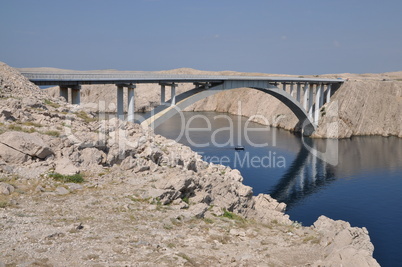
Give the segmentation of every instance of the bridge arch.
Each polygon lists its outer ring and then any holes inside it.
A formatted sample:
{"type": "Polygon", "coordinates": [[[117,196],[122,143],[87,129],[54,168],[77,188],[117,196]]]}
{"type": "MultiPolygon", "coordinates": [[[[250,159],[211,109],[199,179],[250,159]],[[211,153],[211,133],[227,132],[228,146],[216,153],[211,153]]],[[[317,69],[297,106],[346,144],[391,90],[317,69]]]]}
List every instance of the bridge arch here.
{"type": "Polygon", "coordinates": [[[299,101],[298,101],[289,93],[266,81],[248,81],[240,80],[238,81],[224,81],[224,82],[211,87],[205,86],[187,91],[179,95],[175,96],[175,104],[171,105],[171,100],[157,107],[153,110],[145,114],[140,122],[143,127],[150,126],[155,128],[179,112],[191,105],[203,99],[221,92],[227,91],[240,88],[248,88],[260,91],[268,94],[274,97],[286,105],[296,116],[302,124],[303,128],[302,130],[304,135],[311,135],[314,131],[316,127],[313,121],[299,101]]]}

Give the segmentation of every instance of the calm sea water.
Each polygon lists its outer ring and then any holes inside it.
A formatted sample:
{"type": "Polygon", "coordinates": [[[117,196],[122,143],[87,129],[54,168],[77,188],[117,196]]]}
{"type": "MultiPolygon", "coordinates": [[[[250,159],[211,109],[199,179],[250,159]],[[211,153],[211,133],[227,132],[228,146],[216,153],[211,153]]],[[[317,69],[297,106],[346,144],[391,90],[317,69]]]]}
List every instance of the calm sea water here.
{"type": "MultiPolygon", "coordinates": [[[[402,140],[394,137],[358,137],[338,141],[338,164],[334,166],[314,155],[303,146],[301,137],[286,131],[247,122],[247,118],[212,112],[186,112],[181,116],[175,116],[156,129],[157,133],[185,144],[202,155],[205,160],[226,165],[240,170],[244,178],[243,183],[253,187],[254,194],[267,193],[280,201],[287,203],[287,215],[306,226],[310,225],[321,215],[350,222],[351,226],[366,227],[375,247],[374,256],[382,266],[400,266],[402,259],[402,140]],[[245,151],[235,151],[234,147],[240,145],[245,146],[245,151]]],[[[319,148],[322,153],[328,144],[326,140],[307,139],[303,139],[309,146],[319,148]]]]}

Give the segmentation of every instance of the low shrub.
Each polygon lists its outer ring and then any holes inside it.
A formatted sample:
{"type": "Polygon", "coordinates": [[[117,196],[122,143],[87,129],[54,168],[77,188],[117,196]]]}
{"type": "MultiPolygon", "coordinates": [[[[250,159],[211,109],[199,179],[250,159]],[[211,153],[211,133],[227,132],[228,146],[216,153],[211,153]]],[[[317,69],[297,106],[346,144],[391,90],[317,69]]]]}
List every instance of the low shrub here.
{"type": "Polygon", "coordinates": [[[53,178],[54,180],[66,183],[80,183],[84,182],[84,178],[83,178],[82,174],[67,175],[63,175],[58,173],[53,173],[49,174],[49,177],[53,178]]]}

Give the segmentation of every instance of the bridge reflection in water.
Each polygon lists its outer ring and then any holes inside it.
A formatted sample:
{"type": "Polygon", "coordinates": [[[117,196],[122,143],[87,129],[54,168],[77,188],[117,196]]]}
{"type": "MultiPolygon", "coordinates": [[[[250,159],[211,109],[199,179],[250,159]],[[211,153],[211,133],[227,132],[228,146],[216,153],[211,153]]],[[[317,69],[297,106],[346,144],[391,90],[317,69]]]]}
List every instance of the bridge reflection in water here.
{"type": "MultiPolygon", "coordinates": [[[[312,194],[318,191],[323,187],[336,180],[333,166],[311,153],[302,145],[300,145],[300,149],[295,159],[290,166],[288,170],[281,178],[274,188],[270,192],[271,196],[281,202],[286,202],[288,209],[300,201],[312,194]]],[[[308,139],[308,143],[315,148],[317,147],[311,139],[308,139]]]]}

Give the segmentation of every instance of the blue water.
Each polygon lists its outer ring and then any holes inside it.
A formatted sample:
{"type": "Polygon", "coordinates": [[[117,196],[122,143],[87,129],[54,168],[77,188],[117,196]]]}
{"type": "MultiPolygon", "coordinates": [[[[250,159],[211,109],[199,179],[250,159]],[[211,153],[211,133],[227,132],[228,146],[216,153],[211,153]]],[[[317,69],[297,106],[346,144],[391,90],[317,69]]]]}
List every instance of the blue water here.
{"type": "MultiPolygon", "coordinates": [[[[335,167],[310,153],[301,142],[301,137],[286,131],[251,123],[247,126],[252,130],[258,128],[262,131],[249,131],[247,135],[243,132],[247,118],[212,112],[184,112],[186,128],[204,128],[200,130],[195,130],[183,135],[179,139],[181,121],[180,116],[176,116],[157,128],[155,132],[189,146],[202,155],[205,160],[226,165],[240,170],[244,178],[243,183],[253,187],[254,194],[267,193],[287,204],[287,215],[306,226],[310,225],[321,215],[350,222],[351,226],[366,227],[375,247],[374,256],[382,266],[400,266],[402,259],[402,139],[391,137],[356,137],[338,142],[338,163],[335,167]],[[234,151],[236,145],[245,146],[245,151],[234,151]],[[197,114],[197,119],[188,120],[197,114]],[[266,144],[256,148],[255,144],[266,144]],[[229,131],[228,125],[235,130],[229,131]]],[[[326,140],[303,139],[311,146],[319,147],[325,152],[326,140]]]]}

